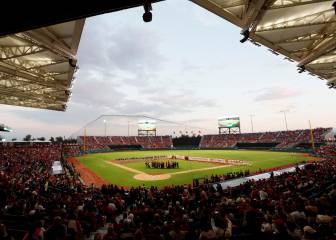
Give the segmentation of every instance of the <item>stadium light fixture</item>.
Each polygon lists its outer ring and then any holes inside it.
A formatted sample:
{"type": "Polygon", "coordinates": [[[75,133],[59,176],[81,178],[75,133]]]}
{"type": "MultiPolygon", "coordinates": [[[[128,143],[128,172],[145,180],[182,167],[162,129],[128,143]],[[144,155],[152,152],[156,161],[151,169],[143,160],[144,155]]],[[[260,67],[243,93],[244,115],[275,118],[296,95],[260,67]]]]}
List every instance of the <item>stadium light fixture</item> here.
{"type": "Polygon", "coordinates": [[[268,49],[268,51],[269,51],[275,55],[277,55],[278,57],[279,53],[278,53],[272,49],[268,49]]]}
{"type": "Polygon", "coordinates": [[[103,123],[104,121],[104,134],[106,138],[107,135],[107,122],[104,118],[103,123]]]}
{"type": "Polygon", "coordinates": [[[75,68],[77,67],[76,62],[78,61],[72,58],[69,58],[69,65],[74,68],[75,68]]]}
{"type": "Polygon", "coordinates": [[[328,85],[329,89],[336,88],[336,82],[329,81],[328,83],[327,81],[327,87],[328,85]]]}
{"type": "Polygon", "coordinates": [[[285,127],[286,127],[286,131],[288,131],[288,127],[286,113],[289,112],[289,109],[284,109],[286,110],[281,110],[280,113],[283,113],[284,117],[285,127]]]}
{"type": "Polygon", "coordinates": [[[260,46],[262,45],[252,40],[249,41],[254,45],[258,47],[262,47],[260,46]]]}
{"type": "Polygon", "coordinates": [[[243,35],[243,39],[240,40],[241,44],[242,43],[246,42],[249,38],[250,33],[249,29],[244,29],[246,30],[242,30],[241,35],[243,35]]]}
{"type": "Polygon", "coordinates": [[[143,17],[143,21],[146,22],[151,22],[152,20],[152,12],[151,14],[152,7],[150,2],[146,2],[144,5],[145,14],[144,12],[143,17]]]}
{"type": "Polygon", "coordinates": [[[303,73],[305,70],[305,66],[303,65],[304,66],[300,66],[298,69],[298,73],[303,73]]]}
{"type": "Polygon", "coordinates": [[[284,60],[287,60],[291,62],[293,62],[295,61],[288,57],[285,57],[284,60]]]}
{"type": "Polygon", "coordinates": [[[250,116],[251,126],[251,131],[253,134],[254,130],[253,121],[253,117],[256,115],[253,114],[248,115],[250,116]]]}

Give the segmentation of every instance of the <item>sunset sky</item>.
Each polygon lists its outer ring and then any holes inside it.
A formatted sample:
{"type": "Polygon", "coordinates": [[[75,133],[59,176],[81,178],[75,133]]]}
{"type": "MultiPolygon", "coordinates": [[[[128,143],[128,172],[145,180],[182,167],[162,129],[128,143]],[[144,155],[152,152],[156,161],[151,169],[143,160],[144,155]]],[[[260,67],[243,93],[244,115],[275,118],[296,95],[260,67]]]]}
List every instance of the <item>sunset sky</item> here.
{"type": "Polygon", "coordinates": [[[99,16],[87,19],[82,36],[78,53],[79,70],[72,89],[73,93],[66,112],[58,112],[28,108],[0,105],[0,122],[14,128],[11,134],[1,134],[6,138],[21,137],[29,133],[36,137],[69,136],[88,122],[103,114],[142,114],[173,121],[182,122],[205,129],[204,133],[216,133],[217,118],[227,114],[238,114],[241,118],[242,132],[251,132],[250,114],[254,114],[254,131],[284,130],[285,126],[281,110],[287,109],[288,129],[300,129],[309,127],[307,120],[311,120],[313,127],[331,127],[335,125],[336,114],[335,109],[336,91],[328,89],[326,82],[305,73],[301,74],[297,73],[295,64],[285,60],[283,56],[275,56],[263,47],[257,47],[250,43],[240,44],[241,35],[238,28],[189,1],[171,0],[153,4],[153,21],[147,24],[142,21],[143,8],[137,8],[99,16]]]}

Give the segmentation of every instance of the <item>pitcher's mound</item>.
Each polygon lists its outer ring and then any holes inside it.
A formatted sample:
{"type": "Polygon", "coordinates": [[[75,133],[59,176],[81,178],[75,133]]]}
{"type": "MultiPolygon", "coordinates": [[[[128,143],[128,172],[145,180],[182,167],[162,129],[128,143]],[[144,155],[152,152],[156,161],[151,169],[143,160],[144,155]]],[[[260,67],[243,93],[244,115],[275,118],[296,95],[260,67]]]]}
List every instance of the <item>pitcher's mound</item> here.
{"type": "Polygon", "coordinates": [[[141,173],[136,175],[135,174],[134,179],[138,180],[147,181],[148,181],[165,180],[170,178],[172,176],[169,174],[164,174],[152,175],[144,173],[141,173]]]}

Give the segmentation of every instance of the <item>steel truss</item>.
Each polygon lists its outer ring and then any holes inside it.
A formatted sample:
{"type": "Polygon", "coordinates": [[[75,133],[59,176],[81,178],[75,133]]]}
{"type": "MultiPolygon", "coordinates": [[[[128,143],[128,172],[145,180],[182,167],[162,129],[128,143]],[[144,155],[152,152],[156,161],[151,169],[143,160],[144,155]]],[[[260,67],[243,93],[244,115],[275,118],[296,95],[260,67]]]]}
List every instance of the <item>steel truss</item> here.
{"type": "Polygon", "coordinates": [[[300,72],[308,71],[311,75],[315,75],[322,79],[326,80],[336,88],[336,17],[334,4],[335,0],[238,0],[192,0],[193,2],[227,20],[241,28],[244,32],[244,37],[247,33],[249,40],[257,45],[261,44],[269,48],[275,53],[279,53],[285,55],[285,59],[292,61],[296,61],[300,72]]]}
{"type": "Polygon", "coordinates": [[[4,36],[0,38],[0,103],[5,104],[46,109],[62,111],[66,110],[66,105],[71,95],[71,87],[77,67],[76,53],[84,23],[83,19],[78,21],[66,23],[15,34],[4,36]],[[71,36],[69,36],[69,28],[72,28],[71,36]]]}

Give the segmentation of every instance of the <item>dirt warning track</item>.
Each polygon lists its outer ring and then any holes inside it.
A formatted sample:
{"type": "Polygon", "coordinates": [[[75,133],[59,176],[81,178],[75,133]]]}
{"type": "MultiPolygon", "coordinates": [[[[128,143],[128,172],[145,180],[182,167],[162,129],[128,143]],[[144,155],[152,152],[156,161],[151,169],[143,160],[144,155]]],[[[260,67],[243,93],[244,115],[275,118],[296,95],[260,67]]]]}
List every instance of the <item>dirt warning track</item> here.
{"type": "Polygon", "coordinates": [[[73,157],[71,158],[66,159],[73,164],[76,169],[80,174],[80,176],[85,183],[85,184],[89,185],[93,184],[96,186],[101,186],[104,184],[108,184],[108,182],[99,176],[91,170],[82,164],[77,158],[73,157]]]}

